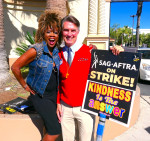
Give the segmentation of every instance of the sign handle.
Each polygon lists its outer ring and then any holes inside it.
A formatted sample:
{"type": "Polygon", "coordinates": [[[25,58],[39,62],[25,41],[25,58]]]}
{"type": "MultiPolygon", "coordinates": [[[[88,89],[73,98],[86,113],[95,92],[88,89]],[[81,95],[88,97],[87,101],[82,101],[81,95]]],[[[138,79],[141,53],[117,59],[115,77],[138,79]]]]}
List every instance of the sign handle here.
{"type": "Polygon", "coordinates": [[[102,138],[105,126],[106,116],[107,115],[102,114],[101,112],[99,115],[99,121],[97,129],[97,136],[96,141],[102,141],[102,138]]]}

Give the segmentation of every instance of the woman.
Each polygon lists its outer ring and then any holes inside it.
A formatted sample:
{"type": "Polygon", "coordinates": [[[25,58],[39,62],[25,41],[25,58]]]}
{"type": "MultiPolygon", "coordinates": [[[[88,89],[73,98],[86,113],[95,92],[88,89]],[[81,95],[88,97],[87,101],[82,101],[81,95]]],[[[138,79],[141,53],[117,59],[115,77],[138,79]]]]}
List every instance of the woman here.
{"type": "Polygon", "coordinates": [[[44,136],[43,141],[55,141],[58,137],[61,132],[61,128],[57,118],[56,111],[56,101],[58,84],[59,64],[60,59],[59,58],[58,53],[59,51],[57,47],[59,36],[59,25],[60,21],[58,17],[58,14],[54,13],[52,13],[49,11],[45,11],[40,17],[38,22],[38,29],[36,33],[35,40],[36,44],[32,45],[28,50],[28,51],[18,58],[11,68],[16,78],[25,90],[26,90],[31,93],[30,97],[29,98],[32,102],[35,109],[40,115],[43,119],[46,130],[46,134],[44,136]],[[29,73],[27,77],[26,83],[22,76],[21,73],[20,69],[28,64],[29,64],[29,73]]]}

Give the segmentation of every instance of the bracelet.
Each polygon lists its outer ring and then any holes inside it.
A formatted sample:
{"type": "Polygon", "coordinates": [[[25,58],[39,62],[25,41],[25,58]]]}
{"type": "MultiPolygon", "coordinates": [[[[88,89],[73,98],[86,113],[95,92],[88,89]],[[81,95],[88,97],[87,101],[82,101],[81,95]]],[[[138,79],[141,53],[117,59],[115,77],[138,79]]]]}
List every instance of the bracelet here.
{"type": "Polygon", "coordinates": [[[28,85],[26,84],[24,87],[24,89],[26,89],[28,85]]]}

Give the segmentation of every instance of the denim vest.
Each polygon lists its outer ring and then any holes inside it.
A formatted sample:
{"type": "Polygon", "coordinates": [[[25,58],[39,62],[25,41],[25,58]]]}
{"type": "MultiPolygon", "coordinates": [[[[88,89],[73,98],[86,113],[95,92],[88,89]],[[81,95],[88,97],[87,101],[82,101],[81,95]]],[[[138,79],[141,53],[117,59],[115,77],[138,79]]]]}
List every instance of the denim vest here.
{"type": "Polygon", "coordinates": [[[48,48],[44,40],[42,43],[38,43],[31,46],[30,48],[34,48],[36,50],[37,54],[36,58],[29,64],[29,73],[27,77],[27,83],[35,92],[41,96],[43,96],[45,90],[49,80],[50,80],[51,75],[53,67],[53,62],[55,63],[57,70],[57,79],[59,82],[59,65],[60,59],[58,53],[59,51],[57,47],[55,47],[53,51],[53,55],[51,56],[49,52],[48,48]]]}

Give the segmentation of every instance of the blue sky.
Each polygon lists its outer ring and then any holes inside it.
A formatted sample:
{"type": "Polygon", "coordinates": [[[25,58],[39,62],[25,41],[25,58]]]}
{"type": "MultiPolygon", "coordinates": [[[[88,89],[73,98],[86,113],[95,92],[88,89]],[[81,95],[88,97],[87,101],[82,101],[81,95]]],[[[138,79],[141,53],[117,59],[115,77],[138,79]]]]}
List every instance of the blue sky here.
{"type": "MultiPolygon", "coordinates": [[[[133,22],[133,18],[129,16],[132,15],[136,15],[137,11],[137,2],[113,2],[111,3],[110,20],[110,26],[115,25],[113,24],[117,24],[121,25],[118,27],[122,27],[128,25],[126,26],[132,27],[133,22]]],[[[150,29],[150,2],[143,2],[142,15],[141,13],[140,28],[143,29],[150,29]]],[[[135,18],[134,16],[134,29],[136,28],[137,20],[136,16],[135,18]]]]}

